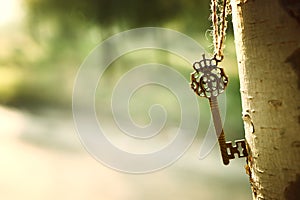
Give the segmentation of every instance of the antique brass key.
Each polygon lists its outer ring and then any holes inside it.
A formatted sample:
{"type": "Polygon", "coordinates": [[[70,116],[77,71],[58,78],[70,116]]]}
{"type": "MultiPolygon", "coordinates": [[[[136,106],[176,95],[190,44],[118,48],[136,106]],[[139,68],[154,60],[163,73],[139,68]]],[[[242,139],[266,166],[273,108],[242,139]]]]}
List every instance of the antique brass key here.
{"type": "Polygon", "coordinates": [[[218,95],[225,91],[225,89],[228,83],[228,78],[225,74],[223,69],[217,66],[221,60],[216,59],[216,57],[209,59],[205,58],[205,56],[203,53],[203,59],[193,64],[194,71],[191,75],[191,87],[197,95],[201,97],[205,97],[209,99],[210,106],[213,120],[216,134],[218,138],[218,142],[220,147],[223,163],[228,166],[230,160],[235,158],[234,154],[236,154],[240,157],[245,157],[248,155],[247,153],[245,141],[244,139],[235,141],[236,145],[234,147],[231,141],[226,143],[225,135],[223,129],[217,98],[218,95]],[[242,152],[239,151],[238,147],[242,147],[242,152]]]}

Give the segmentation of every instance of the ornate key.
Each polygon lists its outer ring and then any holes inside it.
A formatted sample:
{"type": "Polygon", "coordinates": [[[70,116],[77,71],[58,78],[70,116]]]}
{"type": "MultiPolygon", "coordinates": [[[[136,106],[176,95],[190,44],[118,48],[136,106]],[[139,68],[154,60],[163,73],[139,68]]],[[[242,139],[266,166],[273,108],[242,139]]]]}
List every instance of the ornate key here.
{"type": "Polygon", "coordinates": [[[218,105],[217,96],[222,93],[225,89],[228,83],[228,78],[225,74],[223,69],[217,66],[220,61],[215,57],[211,59],[206,59],[203,53],[203,59],[193,64],[194,71],[191,75],[191,87],[197,95],[201,97],[205,97],[209,99],[210,106],[216,133],[221,152],[223,163],[228,166],[229,160],[235,158],[234,154],[236,154],[240,157],[244,157],[248,156],[246,148],[245,140],[241,140],[235,141],[236,145],[234,147],[231,141],[226,143],[225,135],[223,129],[218,105]],[[240,146],[242,148],[242,152],[238,151],[240,146]]]}

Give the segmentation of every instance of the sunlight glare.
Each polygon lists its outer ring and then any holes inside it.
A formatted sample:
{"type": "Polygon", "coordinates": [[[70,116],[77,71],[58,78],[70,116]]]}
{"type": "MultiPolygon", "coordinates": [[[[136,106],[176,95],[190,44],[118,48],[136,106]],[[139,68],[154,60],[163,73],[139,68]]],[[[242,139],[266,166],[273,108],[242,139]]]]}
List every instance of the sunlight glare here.
{"type": "Polygon", "coordinates": [[[17,20],[20,16],[21,12],[21,4],[20,0],[0,0],[0,26],[6,25],[17,20]]]}

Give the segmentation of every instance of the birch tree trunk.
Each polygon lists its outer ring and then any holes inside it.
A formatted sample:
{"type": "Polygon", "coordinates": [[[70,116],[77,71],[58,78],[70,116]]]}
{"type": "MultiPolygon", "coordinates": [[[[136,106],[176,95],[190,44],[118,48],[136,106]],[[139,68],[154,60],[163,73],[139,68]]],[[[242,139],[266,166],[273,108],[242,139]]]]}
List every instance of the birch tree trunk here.
{"type": "Polygon", "coordinates": [[[250,182],[253,194],[253,199],[280,199],[293,200],[300,199],[300,78],[300,0],[231,0],[232,14],[239,71],[246,140],[248,144],[249,157],[247,161],[248,165],[246,168],[250,178],[250,182]]]}

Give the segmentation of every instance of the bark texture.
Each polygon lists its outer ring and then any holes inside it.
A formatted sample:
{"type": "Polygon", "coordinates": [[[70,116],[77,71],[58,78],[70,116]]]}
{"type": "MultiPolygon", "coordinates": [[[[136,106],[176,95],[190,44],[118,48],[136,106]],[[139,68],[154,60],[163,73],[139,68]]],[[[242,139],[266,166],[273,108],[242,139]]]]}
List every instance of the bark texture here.
{"type": "Polygon", "coordinates": [[[245,134],[248,145],[249,156],[247,161],[248,165],[246,168],[250,178],[250,182],[253,193],[253,199],[274,199],[293,200],[300,199],[300,19],[300,0],[231,0],[234,30],[240,80],[243,111],[244,117],[245,134]]]}

